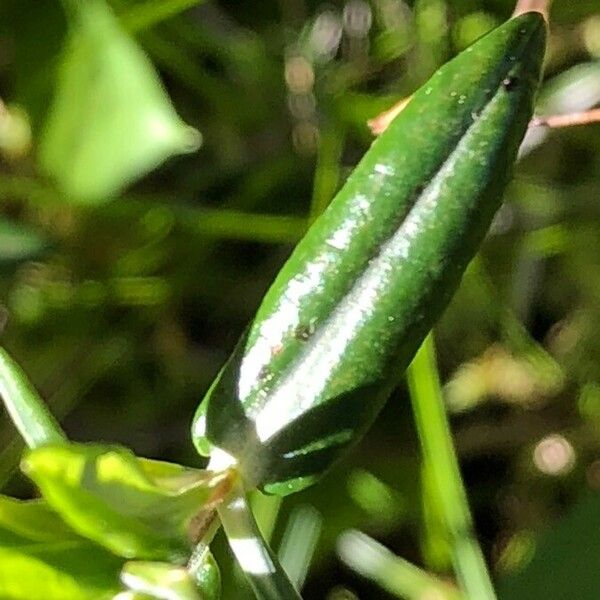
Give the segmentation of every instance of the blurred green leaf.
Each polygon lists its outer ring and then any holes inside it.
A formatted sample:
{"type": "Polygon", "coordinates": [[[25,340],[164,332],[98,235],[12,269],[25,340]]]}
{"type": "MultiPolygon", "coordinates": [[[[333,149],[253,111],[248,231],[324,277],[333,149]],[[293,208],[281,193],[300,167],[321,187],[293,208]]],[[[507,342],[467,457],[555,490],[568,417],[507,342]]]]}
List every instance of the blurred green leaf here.
{"type": "Polygon", "coordinates": [[[203,600],[204,596],[199,595],[193,580],[188,571],[184,568],[178,567],[168,563],[135,561],[126,563],[121,573],[121,581],[135,592],[149,595],[153,598],[164,600],[203,600]]]}
{"type": "Polygon", "coordinates": [[[296,507],[291,513],[286,525],[281,541],[278,553],[278,557],[283,568],[296,589],[301,590],[303,586],[320,537],[323,519],[321,515],[313,506],[307,505],[296,507]]]}
{"type": "Polygon", "coordinates": [[[118,574],[122,560],[87,542],[63,542],[31,546],[26,548],[0,548],[0,597],[4,600],[101,600],[110,598],[118,589],[118,574]]]}
{"type": "Polygon", "coordinates": [[[122,30],[116,17],[102,0],[70,1],[66,4],[71,11],[71,32],[58,79],[55,99],[41,143],[39,158],[42,169],[55,179],[61,189],[71,199],[92,203],[104,201],[118,193],[123,187],[154,168],[172,155],[192,151],[198,147],[199,133],[183,124],[177,115],[151,63],[134,41],[122,30]]]}
{"type": "Polygon", "coordinates": [[[78,532],[126,558],[184,560],[190,551],[187,528],[191,519],[218,496],[226,479],[226,475],[191,469],[168,463],[141,459],[126,449],[114,446],[71,444],[67,446],[48,446],[27,452],[21,465],[24,472],[33,479],[50,505],[78,532]]]}
{"type": "Polygon", "coordinates": [[[371,472],[363,469],[355,469],[348,475],[347,484],[349,496],[369,517],[378,526],[392,525],[398,522],[405,514],[407,509],[405,500],[395,489],[388,485],[371,472]]]}
{"type": "MultiPolygon", "coordinates": [[[[362,532],[354,530],[350,530],[343,533],[338,540],[337,549],[338,555],[344,563],[363,577],[370,579],[395,597],[411,600],[421,600],[428,598],[443,600],[461,600],[463,597],[455,586],[438,578],[434,575],[395,555],[385,547],[362,532]]],[[[476,600],[473,596],[470,600],[476,600]]]]}
{"type": "Polygon", "coordinates": [[[31,259],[37,257],[43,250],[47,244],[46,240],[37,232],[32,229],[17,223],[1,218],[0,219],[0,266],[31,259]]]}
{"type": "Polygon", "coordinates": [[[531,562],[519,572],[504,579],[499,586],[499,600],[528,600],[536,598],[547,600],[597,600],[600,591],[598,576],[600,572],[600,494],[596,493],[581,500],[567,516],[541,537],[531,562]]]}
{"type": "Polygon", "coordinates": [[[117,586],[117,576],[122,560],[81,538],[70,529],[53,510],[40,500],[26,501],[0,496],[0,598],[7,599],[39,600],[90,599],[110,597],[117,586]]]}
{"type": "Polygon", "coordinates": [[[23,501],[5,496],[0,496],[0,527],[16,534],[29,542],[52,542],[80,540],[79,536],[72,531],[57,514],[42,500],[23,501]]]}

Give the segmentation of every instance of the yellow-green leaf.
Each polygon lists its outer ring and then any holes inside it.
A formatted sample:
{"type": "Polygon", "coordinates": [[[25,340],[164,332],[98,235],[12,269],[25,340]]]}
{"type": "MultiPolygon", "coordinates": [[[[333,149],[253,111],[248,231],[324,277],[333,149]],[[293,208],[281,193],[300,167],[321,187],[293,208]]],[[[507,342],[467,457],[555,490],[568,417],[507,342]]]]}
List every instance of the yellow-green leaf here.
{"type": "Polygon", "coordinates": [[[125,558],[161,559],[183,561],[189,553],[188,528],[190,521],[196,514],[216,501],[227,488],[227,474],[214,474],[200,470],[187,469],[178,465],[138,458],[127,449],[113,446],[70,444],[61,446],[46,446],[27,452],[22,463],[23,470],[37,484],[46,500],[74,530],[125,558]]]}
{"type": "Polygon", "coordinates": [[[179,119],[150,61],[136,43],[122,29],[116,17],[102,0],[71,1],[67,4],[71,11],[71,30],[63,58],[54,100],[41,143],[39,159],[43,171],[52,177],[69,198],[85,202],[100,202],[117,194],[128,184],[159,165],[170,156],[197,149],[200,134],[179,119]]]}
{"type": "Polygon", "coordinates": [[[118,589],[118,575],[122,560],[110,554],[101,548],[86,541],[57,543],[28,547],[0,548],[0,597],[4,600],[102,600],[111,598],[118,589]]]}

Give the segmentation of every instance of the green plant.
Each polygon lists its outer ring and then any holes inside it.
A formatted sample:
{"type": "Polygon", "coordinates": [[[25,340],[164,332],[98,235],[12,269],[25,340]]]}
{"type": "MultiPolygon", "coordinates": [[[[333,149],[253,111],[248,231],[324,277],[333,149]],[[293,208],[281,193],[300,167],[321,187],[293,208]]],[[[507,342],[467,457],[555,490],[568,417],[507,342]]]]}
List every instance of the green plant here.
{"type": "MultiPolygon", "coordinates": [[[[245,494],[254,487],[283,496],[311,485],[363,435],[447,303],[489,227],[533,109],[543,55],[545,29],[541,16],[533,12],[508,21],[442,68],[411,100],[368,152],[323,216],[316,220],[268,292],[252,324],[209,391],[196,416],[192,434],[199,451],[211,458],[207,470],[139,458],[122,446],[70,443],[16,363],[3,350],[0,359],[0,390],[11,417],[28,446],[20,467],[42,492],[42,500],[20,502],[4,496],[0,503],[1,580],[8,598],[166,598],[183,600],[219,597],[220,578],[209,546],[221,520],[233,550],[259,598],[296,598],[301,568],[286,570],[267,545],[245,494]]],[[[72,203],[102,203],[170,153],[187,150],[190,131],[181,126],[147,61],[103,2],[66,2],[71,30],[59,91],[40,147],[39,164],[72,203]],[[143,77],[134,87],[151,104],[138,106],[135,96],[119,122],[132,121],[132,147],[143,152],[112,154],[111,112],[94,102],[96,95],[107,98],[129,84],[131,75],[143,77]],[[90,55],[98,59],[95,67],[109,76],[72,106],[92,108],[86,113],[77,113],[70,104],[82,81],[90,80],[90,55]],[[147,116],[160,117],[159,135],[145,120],[147,116]],[[102,54],[107,42],[123,56],[102,54]],[[78,129],[87,120],[95,127],[78,129]]],[[[415,598],[430,592],[449,598],[494,598],[495,594],[475,536],[444,409],[431,337],[409,368],[409,382],[423,454],[424,497],[446,538],[459,586],[445,582],[356,536],[346,538],[346,555],[370,556],[368,571],[354,556],[354,566],[396,594],[415,598]]],[[[144,4],[120,20],[131,28],[141,27],[191,1],[144,4]]],[[[269,239],[288,239],[302,229],[302,222],[276,218],[258,220],[269,239]]],[[[326,168],[316,182],[311,220],[322,210],[336,186],[326,168]]],[[[232,231],[241,213],[221,211],[211,228],[232,231]]],[[[323,144],[320,169],[340,150],[333,133],[329,144],[323,144]]],[[[148,227],[163,228],[164,214],[154,213],[148,227]]],[[[529,353],[546,364],[551,361],[534,347],[529,353]]],[[[512,339],[533,346],[524,334],[515,332],[512,339]]]]}
{"type": "Polygon", "coordinates": [[[195,419],[194,436],[199,451],[210,455],[212,445],[232,456],[250,487],[260,486],[270,493],[292,493],[309,484],[368,427],[440,313],[445,308],[490,225],[533,110],[533,98],[538,85],[545,44],[544,21],[539,13],[530,13],[514,19],[490,33],[439,70],[413,97],[408,105],[368,151],[331,204],[303,238],[266,295],[253,322],[209,392],[195,419]]]}

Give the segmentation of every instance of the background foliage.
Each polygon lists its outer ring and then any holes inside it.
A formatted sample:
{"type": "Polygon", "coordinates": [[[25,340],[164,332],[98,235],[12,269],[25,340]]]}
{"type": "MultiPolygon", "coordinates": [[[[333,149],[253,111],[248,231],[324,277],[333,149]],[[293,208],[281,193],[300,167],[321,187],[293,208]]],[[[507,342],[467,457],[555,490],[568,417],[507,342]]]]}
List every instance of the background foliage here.
{"type": "MultiPolygon", "coordinates": [[[[367,120],[411,92],[441,64],[511,13],[512,1],[353,0],[324,3],[300,0],[195,2],[191,0],[111,0],[117,19],[97,2],[98,13],[77,14],[77,1],[4,0],[0,7],[0,308],[5,324],[2,341],[24,367],[74,440],[124,443],[139,455],[201,466],[188,435],[192,413],[295,242],[328,201],[370,142],[367,120]]],[[[597,125],[557,131],[532,130],[491,234],[436,331],[440,369],[479,536],[505,597],[594,598],[600,588],[600,500],[600,209],[600,136],[597,125]]],[[[403,557],[440,573],[450,572],[448,549],[431,501],[423,503],[418,446],[405,387],[401,386],[361,445],[318,486],[278,504],[272,499],[256,498],[258,514],[294,564],[286,522],[321,531],[304,593],[308,598],[388,598],[386,581],[371,584],[343,564],[345,531],[359,528],[403,557]]],[[[600,103],[600,7],[597,0],[555,1],[545,81],[537,112],[549,114],[585,109],[600,103]]],[[[27,498],[34,491],[15,473],[22,447],[6,416],[1,418],[0,479],[7,493],[27,498]]],[[[225,598],[247,597],[222,543],[220,562],[225,568],[225,598]]]]}

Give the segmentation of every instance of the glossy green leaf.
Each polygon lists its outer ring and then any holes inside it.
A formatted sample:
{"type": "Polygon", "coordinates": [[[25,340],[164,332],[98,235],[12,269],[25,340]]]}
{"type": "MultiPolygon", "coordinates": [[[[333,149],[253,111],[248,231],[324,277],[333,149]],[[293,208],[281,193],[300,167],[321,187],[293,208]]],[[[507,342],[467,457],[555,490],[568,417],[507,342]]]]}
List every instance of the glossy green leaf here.
{"type": "Polygon", "coordinates": [[[121,581],[134,592],[145,594],[153,598],[164,600],[204,600],[204,597],[199,595],[194,582],[187,569],[166,563],[134,561],[126,563],[121,573],[121,581]]]}
{"type": "Polygon", "coordinates": [[[0,597],[4,600],[102,600],[111,598],[119,588],[118,575],[122,560],[99,547],[84,541],[34,545],[27,547],[10,548],[0,547],[0,597]]]}
{"type": "Polygon", "coordinates": [[[111,446],[69,444],[62,446],[47,446],[26,453],[21,468],[37,484],[46,500],[74,530],[126,558],[165,559],[177,561],[185,559],[190,551],[187,528],[191,519],[220,493],[227,476],[222,474],[216,475],[200,470],[187,469],[178,465],[138,458],[127,449],[111,446]]]}
{"type": "Polygon", "coordinates": [[[215,455],[213,466],[239,463],[248,485],[286,495],[310,484],[369,426],[422,341],[451,298],[466,267],[481,244],[501,200],[501,196],[532,113],[545,46],[546,27],[539,13],[527,13],[492,31],[439,70],[420,90],[369,150],[322,216],[316,221],[285,264],[261,304],[256,317],[208,393],[194,420],[193,436],[199,452],[209,454],[213,446],[225,451],[215,455]]]}
{"type": "Polygon", "coordinates": [[[72,199],[87,202],[99,202],[117,194],[125,186],[157,166],[172,155],[192,151],[198,147],[199,134],[179,119],[150,61],[136,44],[123,30],[108,6],[101,0],[70,0],[67,4],[71,14],[71,32],[63,60],[54,101],[41,143],[39,159],[43,170],[55,179],[62,191],[72,199]]]}
{"type": "MultiPolygon", "coordinates": [[[[39,500],[24,501],[5,496],[0,496],[0,528],[6,531],[10,531],[23,538],[24,543],[40,543],[66,541],[80,540],[79,536],[69,527],[65,523],[54,510],[49,507],[45,501],[39,500]]],[[[0,546],[5,545],[0,535],[0,546]]]]}
{"type": "Polygon", "coordinates": [[[13,422],[28,446],[33,448],[49,444],[57,444],[66,442],[66,438],[61,428],[19,366],[4,349],[0,347],[0,395],[13,422]]]}

